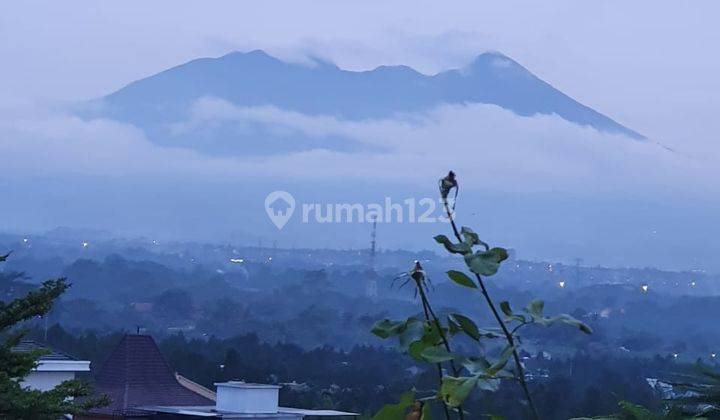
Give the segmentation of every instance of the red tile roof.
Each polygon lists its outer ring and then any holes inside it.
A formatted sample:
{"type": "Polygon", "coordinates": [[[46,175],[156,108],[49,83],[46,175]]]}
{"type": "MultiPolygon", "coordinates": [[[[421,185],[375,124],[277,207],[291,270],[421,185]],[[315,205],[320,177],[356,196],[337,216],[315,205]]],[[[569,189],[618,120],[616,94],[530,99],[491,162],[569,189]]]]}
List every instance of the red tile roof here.
{"type": "Polygon", "coordinates": [[[126,335],[94,376],[94,392],[98,395],[106,394],[112,401],[108,407],[93,411],[98,412],[119,414],[132,412],[134,407],[143,406],[191,406],[214,405],[214,401],[190,390],[179,383],[172,369],[160,352],[152,337],[145,335],[126,335]]]}

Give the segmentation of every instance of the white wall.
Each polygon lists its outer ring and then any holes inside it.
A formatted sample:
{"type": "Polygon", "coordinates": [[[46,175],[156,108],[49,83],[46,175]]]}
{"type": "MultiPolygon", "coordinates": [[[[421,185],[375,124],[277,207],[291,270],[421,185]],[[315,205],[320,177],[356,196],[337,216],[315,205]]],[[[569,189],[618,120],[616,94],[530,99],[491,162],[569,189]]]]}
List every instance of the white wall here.
{"type": "Polygon", "coordinates": [[[217,390],[216,409],[221,412],[264,414],[265,413],[278,413],[278,398],[279,386],[259,384],[252,384],[236,381],[221,383],[216,383],[217,390]]]}
{"type": "Polygon", "coordinates": [[[40,360],[36,368],[31,371],[21,382],[22,386],[42,391],[47,391],[52,389],[64,381],[74,379],[76,372],[88,372],[90,369],[90,362],[79,360],[40,360]]]}
{"type": "Polygon", "coordinates": [[[61,383],[66,380],[71,380],[75,378],[75,372],[49,371],[32,371],[21,383],[23,387],[30,387],[30,388],[42,391],[47,391],[52,389],[61,383]]]}

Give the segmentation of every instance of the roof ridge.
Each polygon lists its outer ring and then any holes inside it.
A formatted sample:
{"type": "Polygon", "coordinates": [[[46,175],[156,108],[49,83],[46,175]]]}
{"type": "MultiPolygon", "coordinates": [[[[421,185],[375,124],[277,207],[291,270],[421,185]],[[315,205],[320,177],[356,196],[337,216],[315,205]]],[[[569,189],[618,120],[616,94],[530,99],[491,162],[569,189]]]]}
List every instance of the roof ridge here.
{"type": "Polygon", "coordinates": [[[216,401],[217,397],[217,393],[206,387],[185,377],[180,374],[176,372],[175,376],[179,384],[191,391],[201,395],[214,401],[216,401]]]}
{"type": "Polygon", "coordinates": [[[212,397],[204,391],[200,385],[188,380],[186,384],[181,382],[153,338],[148,335],[136,335],[126,334],[95,375],[95,391],[98,395],[107,394],[113,401],[109,409],[127,411],[139,406],[156,405],[167,405],[186,406],[209,405],[213,403],[212,397]]]}

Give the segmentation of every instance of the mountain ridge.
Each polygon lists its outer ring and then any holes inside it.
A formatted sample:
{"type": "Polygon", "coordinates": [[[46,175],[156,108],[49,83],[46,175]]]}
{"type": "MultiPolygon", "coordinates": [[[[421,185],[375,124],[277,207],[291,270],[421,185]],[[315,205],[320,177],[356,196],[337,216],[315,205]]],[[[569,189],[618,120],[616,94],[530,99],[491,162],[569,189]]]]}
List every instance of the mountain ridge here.
{"type": "MultiPolygon", "coordinates": [[[[191,105],[202,97],[217,97],[238,106],[270,106],[311,115],[326,115],[348,120],[358,120],[388,118],[398,114],[423,112],[444,104],[494,104],[521,116],[556,115],[574,124],[591,127],[602,132],[626,135],[635,140],[645,140],[644,136],[566,95],[538,77],[514,60],[498,52],[487,52],[479,55],[467,66],[427,75],[405,65],[381,65],[371,70],[359,71],[345,70],[328,61],[314,59],[314,65],[285,62],[259,49],[248,52],[234,52],[215,58],[199,58],[136,81],[98,100],[102,105],[95,115],[131,123],[144,129],[151,140],[160,143],[207,149],[216,153],[225,153],[230,149],[222,145],[222,139],[232,136],[249,142],[247,150],[262,146],[264,142],[252,140],[269,136],[267,127],[251,126],[247,133],[237,133],[237,127],[216,128],[217,132],[204,131],[204,146],[197,146],[192,138],[174,138],[167,128],[171,124],[189,118],[191,105]]],[[[316,141],[302,139],[293,143],[301,149],[317,145],[316,141]]],[[[278,151],[283,151],[282,144],[277,142],[278,151]]]]}

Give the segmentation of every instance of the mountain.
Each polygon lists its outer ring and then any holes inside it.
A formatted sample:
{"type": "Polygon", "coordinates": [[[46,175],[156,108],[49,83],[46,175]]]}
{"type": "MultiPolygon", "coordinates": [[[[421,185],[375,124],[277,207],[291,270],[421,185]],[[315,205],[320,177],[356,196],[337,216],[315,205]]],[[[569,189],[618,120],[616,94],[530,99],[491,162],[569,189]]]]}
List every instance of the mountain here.
{"type": "Polygon", "coordinates": [[[483,53],[465,68],[445,71],[434,75],[426,75],[406,66],[382,66],[369,71],[346,71],[329,62],[316,61],[314,65],[287,63],[257,50],[246,53],[235,52],[218,58],[200,58],[135,82],[99,100],[93,115],[132,123],[144,129],[151,140],[160,144],[194,148],[202,152],[218,154],[237,153],[243,154],[276,153],[320,147],[341,150],[368,147],[345,139],[330,137],[319,139],[293,132],[292,141],[263,122],[227,123],[210,125],[188,132],[177,129],[177,123],[187,121],[191,114],[192,105],[200,98],[217,97],[240,107],[268,106],[309,115],[331,116],[347,120],[358,120],[391,117],[396,114],[422,112],[443,104],[494,104],[520,115],[555,114],[575,124],[592,127],[603,132],[623,134],[637,140],[645,139],[642,135],[569,97],[534,75],[515,61],[500,53],[483,53]],[[239,138],[243,148],[237,148],[239,138]]]}

